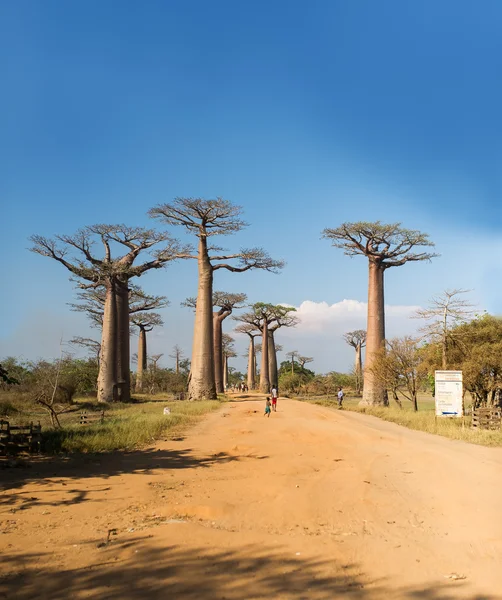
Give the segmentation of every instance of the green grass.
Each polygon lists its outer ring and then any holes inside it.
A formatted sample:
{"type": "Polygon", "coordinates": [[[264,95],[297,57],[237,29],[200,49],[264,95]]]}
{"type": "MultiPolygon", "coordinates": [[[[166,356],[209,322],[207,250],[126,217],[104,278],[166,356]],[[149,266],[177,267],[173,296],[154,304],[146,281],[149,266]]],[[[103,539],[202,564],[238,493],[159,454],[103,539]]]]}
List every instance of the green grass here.
{"type": "MultiPolygon", "coordinates": [[[[158,439],[172,437],[179,434],[183,429],[194,424],[204,415],[220,407],[222,402],[216,401],[185,402],[174,401],[172,402],[144,402],[136,404],[116,404],[105,407],[105,417],[104,422],[81,427],[76,421],[77,415],[71,415],[73,420],[65,419],[63,429],[43,429],[43,452],[51,454],[62,453],[95,453],[137,449],[153,443],[158,439]],[[170,408],[172,414],[164,415],[162,411],[166,406],[170,408]]],[[[100,411],[104,406],[96,405],[100,411]]]]}
{"type": "MultiPolygon", "coordinates": [[[[491,431],[471,429],[471,419],[468,415],[464,419],[458,418],[436,418],[434,401],[431,396],[423,395],[418,400],[419,412],[414,412],[411,403],[404,398],[402,399],[403,407],[402,411],[395,403],[387,407],[373,407],[359,406],[360,398],[346,398],[343,404],[345,410],[368,414],[397,424],[408,428],[442,436],[451,439],[464,441],[480,445],[491,446],[502,446],[502,431],[491,431]]],[[[331,408],[337,408],[336,398],[326,398],[319,397],[310,399],[304,398],[300,399],[331,408]]]]}

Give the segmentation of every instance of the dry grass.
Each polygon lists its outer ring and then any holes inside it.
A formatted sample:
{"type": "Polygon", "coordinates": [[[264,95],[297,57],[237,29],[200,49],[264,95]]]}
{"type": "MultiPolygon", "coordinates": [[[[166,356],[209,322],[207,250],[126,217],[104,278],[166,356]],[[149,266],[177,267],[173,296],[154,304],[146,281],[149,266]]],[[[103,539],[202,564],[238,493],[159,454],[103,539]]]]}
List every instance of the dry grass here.
{"type": "MultiPolygon", "coordinates": [[[[399,408],[395,403],[388,407],[375,407],[359,406],[360,398],[345,398],[344,403],[344,409],[371,415],[411,429],[427,432],[449,438],[487,446],[502,446],[502,431],[486,431],[471,428],[471,419],[468,415],[464,419],[458,418],[435,418],[434,399],[429,395],[421,395],[419,399],[419,412],[414,412],[411,403],[403,398],[403,409],[399,408]]],[[[316,404],[337,409],[337,404],[336,398],[318,398],[302,399],[316,404]]]]}
{"type": "Polygon", "coordinates": [[[53,429],[46,414],[40,411],[40,407],[29,408],[25,406],[23,410],[9,416],[9,420],[14,423],[24,423],[41,420],[43,431],[43,452],[51,454],[64,453],[84,453],[107,452],[119,450],[132,450],[150,444],[159,439],[179,435],[182,430],[196,423],[203,415],[220,407],[222,401],[200,401],[196,402],[180,401],[145,401],[128,404],[117,403],[104,406],[95,402],[84,401],[76,404],[76,412],[61,415],[60,420],[62,425],[62,429],[53,429]],[[89,413],[105,410],[104,422],[83,426],[79,425],[80,408],[84,408],[89,413]],[[167,415],[163,414],[164,407],[169,407],[171,412],[167,415]]]}

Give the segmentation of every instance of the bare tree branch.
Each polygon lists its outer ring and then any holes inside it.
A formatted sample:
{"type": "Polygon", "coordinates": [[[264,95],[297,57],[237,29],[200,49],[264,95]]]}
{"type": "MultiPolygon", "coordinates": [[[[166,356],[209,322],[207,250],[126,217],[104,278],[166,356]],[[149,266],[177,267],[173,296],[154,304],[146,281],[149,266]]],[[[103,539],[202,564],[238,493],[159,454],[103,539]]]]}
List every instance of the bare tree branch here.
{"type": "Polygon", "coordinates": [[[429,236],[419,231],[401,228],[401,223],[385,224],[378,221],[373,223],[367,222],[345,223],[334,229],[326,228],[321,236],[331,240],[333,246],[343,249],[346,255],[353,256],[360,254],[367,256],[370,260],[377,262],[384,268],[402,265],[410,261],[419,261],[430,260],[439,255],[432,253],[425,252],[415,253],[410,251],[415,247],[433,247],[434,243],[430,241],[429,236]]]}
{"type": "Polygon", "coordinates": [[[351,346],[355,348],[359,347],[364,348],[366,341],[366,330],[356,330],[347,333],[343,335],[344,340],[351,346]]]}

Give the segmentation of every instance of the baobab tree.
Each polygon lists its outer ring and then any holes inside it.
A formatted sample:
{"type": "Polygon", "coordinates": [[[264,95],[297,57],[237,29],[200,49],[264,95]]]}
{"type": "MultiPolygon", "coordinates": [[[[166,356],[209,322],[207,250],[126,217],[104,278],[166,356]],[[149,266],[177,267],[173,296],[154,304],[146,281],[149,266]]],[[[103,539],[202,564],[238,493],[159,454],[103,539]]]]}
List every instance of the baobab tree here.
{"type": "Polygon", "coordinates": [[[295,327],[299,321],[298,317],[292,314],[296,309],[289,307],[287,313],[282,309],[286,308],[279,305],[276,311],[276,321],[268,327],[268,351],[269,375],[271,387],[278,388],[278,377],[277,356],[277,352],[282,350],[282,346],[275,343],[275,332],[282,327],[295,327]]]}
{"type": "Polygon", "coordinates": [[[247,383],[249,390],[255,389],[256,385],[256,354],[254,338],[260,336],[261,332],[252,325],[247,323],[242,323],[235,328],[236,332],[245,334],[250,338],[249,347],[247,356],[248,360],[247,369],[247,383]]]}
{"type": "MultiPolygon", "coordinates": [[[[139,326],[139,322],[143,321],[148,322],[149,318],[148,313],[153,310],[163,308],[168,306],[169,302],[165,296],[157,296],[146,294],[142,288],[134,284],[129,284],[129,318],[130,324],[139,326]]],[[[72,310],[80,312],[85,312],[90,320],[93,327],[102,328],[106,297],[106,289],[101,286],[81,289],[77,294],[78,303],[70,303],[72,310]]],[[[136,355],[138,366],[136,381],[136,392],[142,389],[143,374],[146,369],[146,330],[143,333],[140,326],[139,344],[140,346],[144,343],[144,353],[140,361],[136,355]]],[[[161,315],[156,315],[155,320],[159,319],[161,315]]],[[[133,333],[131,327],[129,332],[133,333]]]]}
{"type": "MultiPolygon", "coordinates": [[[[258,368],[258,356],[261,354],[262,350],[262,344],[259,342],[254,344],[255,358],[255,389],[256,387],[256,381],[258,377],[260,374],[258,368]]],[[[261,338],[261,330],[259,334],[261,338]]]]}
{"type": "Polygon", "coordinates": [[[290,359],[291,363],[291,373],[294,374],[294,372],[295,358],[298,357],[299,354],[297,350],[294,350],[287,353],[286,352],[286,356],[290,359]]]}
{"type": "MultiPolygon", "coordinates": [[[[250,312],[235,317],[235,320],[252,326],[260,332],[262,337],[261,348],[262,353],[260,374],[260,391],[263,393],[269,393],[272,383],[278,385],[276,381],[271,381],[269,350],[270,344],[270,339],[269,330],[273,324],[282,323],[278,326],[292,326],[297,322],[291,313],[297,310],[293,307],[288,307],[281,305],[275,305],[264,303],[255,303],[252,307],[250,312]]],[[[273,372],[272,377],[277,380],[277,374],[273,372]]],[[[275,354],[275,349],[271,349],[275,354]]]]}
{"type": "Polygon", "coordinates": [[[299,356],[297,357],[301,368],[305,368],[305,365],[309,363],[313,362],[314,358],[313,357],[299,356]]]}
{"type": "Polygon", "coordinates": [[[154,327],[163,326],[163,320],[160,314],[151,312],[149,313],[142,313],[131,315],[131,323],[138,327],[139,331],[138,336],[137,367],[135,390],[137,392],[141,392],[143,388],[143,379],[144,373],[147,369],[147,340],[146,333],[152,331],[154,327]]]}
{"type": "Polygon", "coordinates": [[[226,382],[224,382],[224,366],[223,362],[222,325],[224,320],[231,315],[234,309],[242,308],[247,298],[247,294],[239,293],[214,292],[213,297],[213,306],[219,310],[213,311],[213,345],[214,351],[215,383],[217,393],[222,393],[225,389],[225,383],[228,383],[228,367],[226,370],[226,382]]]}
{"type": "Polygon", "coordinates": [[[98,401],[107,402],[117,399],[124,401],[130,401],[129,283],[132,278],[141,276],[147,271],[164,267],[171,261],[187,257],[190,248],[181,246],[179,242],[166,233],[160,233],[155,230],[121,225],[96,225],[83,228],[73,236],[59,235],[51,239],[38,235],[33,235],[30,239],[33,244],[31,251],[52,258],[61,264],[79,279],[87,282],[87,287],[105,287],[105,297],[101,345],[100,368],[98,380],[98,401]],[[101,257],[92,251],[97,238],[101,241],[103,248],[101,257]],[[125,253],[117,257],[112,257],[112,251],[115,247],[128,249],[125,253]],[[134,264],[141,253],[149,255],[147,260],[141,264],[134,264]],[[154,251],[153,246],[163,245],[154,251]],[[70,252],[77,254],[70,259],[70,252]]]}
{"type": "Polygon", "coordinates": [[[354,370],[356,382],[356,392],[360,394],[362,379],[362,350],[366,344],[366,330],[354,330],[343,335],[345,342],[355,349],[355,365],[354,370]]]}
{"type": "Polygon", "coordinates": [[[384,274],[388,268],[402,266],[408,262],[429,261],[438,255],[428,252],[414,252],[415,247],[434,247],[427,234],[417,231],[402,228],[400,223],[385,224],[379,222],[366,222],[346,223],[335,229],[326,228],[323,232],[323,237],[331,240],[333,246],[343,249],[348,256],[362,255],[367,256],[369,263],[368,308],[366,353],[366,367],[364,373],[364,383],[362,404],[369,405],[388,404],[387,392],[382,384],[375,378],[372,366],[375,355],[385,343],[384,274]]]}
{"type": "Polygon", "coordinates": [[[459,296],[468,293],[470,290],[460,289],[454,289],[452,290],[446,290],[439,296],[433,297],[428,308],[418,310],[413,317],[423,319],[427,323],[420,329],[424,336],[434,342],[440,342],[442,355],[442,370],[448,369],[448,347],[456,342],[455,338],[461,330],[457,329],[458,326],[469,321],[472,317],[474,313],[473,309],[474,305],[459,296]]]}
{"type": "Polygon", "coordinates": [[[184,359],[184,355],[183,351],[180,346],[176,344],[173,348],[173,353],[169,355],[169,357],[175,360],[175,371],[178,376],[180,372],[180,364],[183,359],[184,359]]]}
{"type": "Polygon", "coordinates": [[[222,334],[222,338],[223,364],[223,382],[224,390],[226,391],[228,383],[229,372],[228,359],[231,358],[236,357],[237,355],[234,348],[234,338],[227,334],[222,334]]]}
{"type": "Polygon", "coordinates": [[[269,333],[268,355],[269,365],[269,375],[272,388],[278,388],[278,368],[277,353],[283,351],[283,345],[275,343],[275,337],[274,333],[276,329],[269,328],[269,333]]]}
{"type": "Polygon", "coordinates": [[[160,354],[151,355],[148,359],[148,361],[152,370],[155,371],[158,369],[158,364],[161,359],[164,355],[163,353],[158,353],[160,354]]]}
{"type": "Polygon", "coordinates": [[[286,352],[286,356],[291,360],[291,373],[294,374],[295,362],[295,357],[301,369],[303,369],[305,365],[315,360],[311,357],[301,356],[298,351],[294,350],[287,353],[286,352]]]}
{"type": "Polygon", "coordinates": [[[209,245],[208,238],[217,235],[228,235],[236,233],[245,227],[246,223],[240,217],[242,208],[224,199],[209,200],[198,198],[177,198],[172,203],[156,206],[149,211],[150,216],[170,225],[184,226],[187,230],[198,238],[198,249],[196,254],[190,257],[198,260],[198,289],[196,306],[189,393],[189,400],[212,399],[217,398],[214,371],[213,328],[213,278],[216,270],[223,269],[233,272],[242,272],[252,269],[261,269],[273,272],[279,271],[283,266],[283,261],[273,260],[262,248],[242,249],[235,253],[224,253],[222,248],[209,245]]]}
{"type": "MultiPolygon", "coordinates": [[[[233,310],[242,308],[247,299],[247,295],[242,293],[231,293],[216,291],[213,294],[213,307],[217,309],[213,311],[213,349],[214,361],[215,383],[217,393],[223,393],[224,389],[223,375],[224,367],[223,363],[222,334],[223,321],[232,314],[233,310]]],[[[196,308],[196,298],[188,298],[182,305],[196,308]]]]}

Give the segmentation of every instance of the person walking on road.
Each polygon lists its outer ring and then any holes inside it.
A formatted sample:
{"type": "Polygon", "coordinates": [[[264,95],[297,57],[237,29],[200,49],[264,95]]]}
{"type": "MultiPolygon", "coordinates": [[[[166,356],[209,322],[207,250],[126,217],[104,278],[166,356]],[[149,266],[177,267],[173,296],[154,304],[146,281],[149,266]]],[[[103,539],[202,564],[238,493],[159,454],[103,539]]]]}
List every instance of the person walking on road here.
{"type": "Polygon", "coordinates": [[[341,385],[338,389],[338,395],[337,393],[338,401],[338,407],[339,409],[343,408],[342,405],[344,397],[344,393],[342,388],[341,385]]]}
{"type": "Polygon", "coordinates": [[[277,409],[278,390],[277,392],[277,389],[275,385],[272,389],[271,393],[272,399],[272,409],[275,413],[277,409]]]}
{"type": "Polygon", "coordinates": [[[266,404],[264,416],[270,417],[271,409],[271,404],[270,399],[268,396],[266,399],[266,404]]]}

